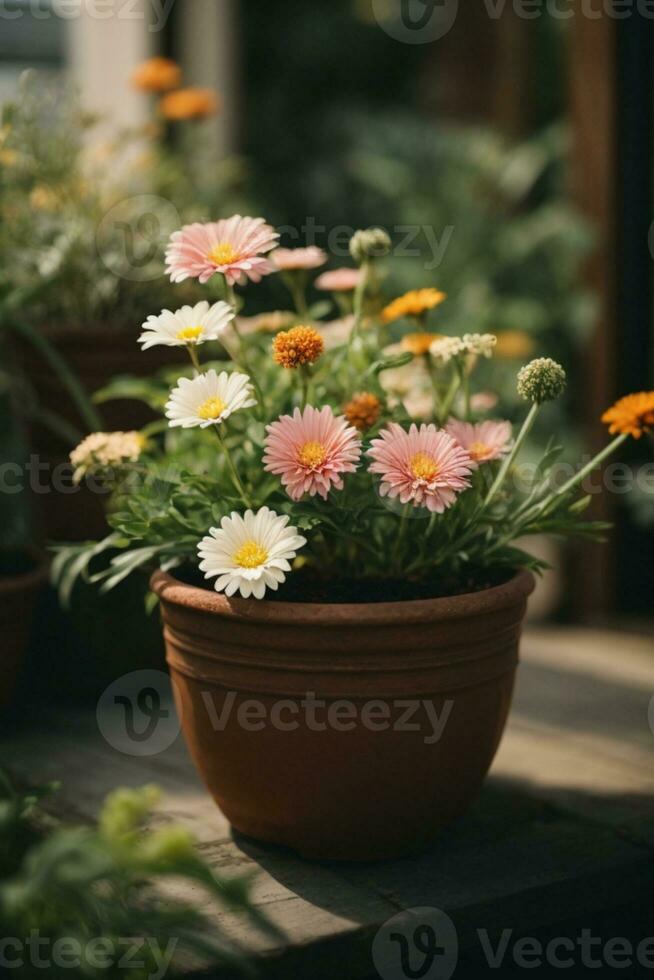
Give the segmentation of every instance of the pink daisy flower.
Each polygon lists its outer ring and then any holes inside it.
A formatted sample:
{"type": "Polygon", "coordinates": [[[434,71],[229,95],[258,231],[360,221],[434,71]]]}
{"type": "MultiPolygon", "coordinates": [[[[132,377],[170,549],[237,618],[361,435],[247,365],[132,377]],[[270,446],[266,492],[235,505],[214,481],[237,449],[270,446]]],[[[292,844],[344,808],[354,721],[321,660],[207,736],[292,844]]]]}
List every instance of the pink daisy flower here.
{"type": "Polygon", "coordinates": [[[315,246],[310,246],[292,249],[278,248],[270,257],[277,268],[282,271],[311,270],[324,265],[327,260],[327,254],[321,249],[315,246]]]}
{"type": "Polygon", "coordinates": [[[446,425],[445,429],[471,457],[475,469],[483,463],[498,459],[509,451],[512,432],[511,424],[507,421],[494,421],[490,420],[475,424],[468,423],[451,418],[446,425]]]}
{"type": "Polygon", "coordinates": [[[261,218],[244,217],[237,215],[230,218],[204,224],[198,223],[187,225],[172,235],[166,251],[166,271],[170,276],[172,282],[178,283],[190,278],[196,278],[204,285],[215,273],[222,273],[229,284],[244,283],[248,278],[258,283],[264,275],[277,271],[275,266],[260,253],[266,253],[275,247],[279,234],[261,218]]]}
{"type": "Polygon", "coordinates": [[[361,444],[357,431],[343,416],[335,417],[331,408],[327,405],[320,410],[308,405],[302,412],[296,407],[292,417],[287,415],[267,426],[267,435],[263,460],[266,470],[279,476],[290,497],[298,501],[307,491],[312,497],[317,493],[325,500],[332,486],[339,491],[344,487],[341,474],[354,472],[360,460],[361,444]]]}
{"type": "Polygon", "coordinates": [[[417,426],[413,424],[407,433],[398,423],[390,423],[371,444],[368,455],[374,460],[369,472],[382,475],[380,494],[392,498],[398,497],[403,504],[410,502],[416,507],[422,506],[433,512],[442,513],[454,503],[458,493],[470,486],[468,478],[473,468],[469,454],[446,432],[438,429],[433,424],[417,426]]]}
{"type": "Polygon", "coordinates": [[[339,269],[329,270],[320,275],[315,282],[316,288],[326,291],[339,292],[346,292],[354,290],[359,284],[361,280],[361,271],[358,269],[345,267],[339,269]]]}

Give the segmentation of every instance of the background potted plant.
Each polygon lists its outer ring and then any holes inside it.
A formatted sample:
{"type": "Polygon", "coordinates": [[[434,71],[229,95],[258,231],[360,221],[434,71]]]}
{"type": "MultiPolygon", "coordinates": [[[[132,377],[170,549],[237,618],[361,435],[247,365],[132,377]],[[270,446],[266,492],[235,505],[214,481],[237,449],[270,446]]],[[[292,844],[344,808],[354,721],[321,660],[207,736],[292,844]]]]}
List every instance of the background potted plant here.
{"type": "Polygon", "coordinates": [[[48,573],[47,563],[43,555],[34,549],[25,547],[0,548],[0,627],[3,637],[3,649],[0,664],[0,709],[10,704],[25,657],[34,626],[34,616],[38,595],[47,581],[48,573]]]}
{"type": "MultiPolygon", "coordinates": [[[[447,297],[430,286],[386,302],[380,292],[379,262],[391,245],[379,228],[355,233],[349,248],[359,270],[349,331],[341,342],[328,344],[312,322],[286,330],[239,335],[235,287],[275,271],[276,232],[261,219],[235,218],[185,228],[171,236],[166,267],[173,281],[218,279],[225,297],[191,323],[187,309],[152,317],[144,324],[140,344],[186,347],[192,367],[167,396],[168,435],[137,453],[123,434],[104,435],[102,461],[88,442],[75,451],[80,478],[109,466],[117,485],[111,536],[97,545],[60,552],[56,570],[64,589],[81,573],[111,589],[137,568],[159,564],[151,584],[162,605],[168,659],[187,743],[209,789],[237,829],[315,857],[363,860],[404,854],[426,848],[441,826],[465,810],[476,793],[494,756],[509,710],[522,619],[539,561],[514,543],[534,535],[599,535],[607,526],[582,519],[590,497],[577,498],[586,476],[631,435],[638,436],[654,426],[654,392],[627,397],[605,415],[615,438],[597,457],[563,481],[551,479],[562,449],[551,442],[536,466],[521,472],[521,454],[538,418],[566,389],[565,371],[546,356],[532,361],[518,373],[517,392],[530,408],[519,424],[488,417],[488,405],[475,399],[475,373],[497,346],[494,334],[443,335],[430,331],[429,316],[447,297]],[[381,382],[386,372],[405,369],[420,359],[431,380],[431,397],[418,426],[399,396],[388,397],[381,382]],[[219,340],[231,351],[234,364],[220,371],[199,363],[203,345],[219,340]],[[404,729],[393,710],[410,707],[421,721],[404,729]],[[259,716],[253,728],[243,718],[253,700],[259,716]],[[327,712],[328,722],[315,723],[316,699],[327,712]],[[383,354],[395,334],[400,353],[383,354]],[[116,550],[106,569],[94,563],[116,550]],[[280,721],[280,702],[292,717],[280,721]]],[[[314,266],[315,255],[300,251],[295,272],[314,266]]]]}
{"type": "MultiPolygon", "coordinates": [[[[215,161],[198,124],[220,110],[219,97],[209,90],[181,89],[181,69],[162,58],[141,64],[132,81],[140,90],[153,95],[152,121],[147,126],[103,138],[98,126],[105,121],[86,111],[75,91],[45,85],[33,71],[23,75],[16,100],[3,103],[0,125],[0,326],[15,340],[19,373],[14,382],[21,387],[20,402],[31,425],[31,445],[44,461],[59,465],[86,431],[124,428],[128,417],[141,426],[154,417],[142,403],[97,405],[91,395],[116,376],[143,373],[133,340],[133,321],[143,319],[157,303],[173,302],[172,291],[163,294],[158,283],[165,241],[178,222],[221,207],[227,196],[238,201],[244,170],[237,159],[215,161]],[[187,155],[184,128],[193,127],[193,153],[187,155]]],[[[96,497],[87,495],[83,505],[60,492],[35,499],[47,538],[55,540],[83,540],[103,532],[103,510],[96,497]]],[[[174,352],[161,349],[153,355],[161,366],[175,361],[174,352]]],[[[182,293],[189,301],[202,298],[192,284],[182,293]]]]}

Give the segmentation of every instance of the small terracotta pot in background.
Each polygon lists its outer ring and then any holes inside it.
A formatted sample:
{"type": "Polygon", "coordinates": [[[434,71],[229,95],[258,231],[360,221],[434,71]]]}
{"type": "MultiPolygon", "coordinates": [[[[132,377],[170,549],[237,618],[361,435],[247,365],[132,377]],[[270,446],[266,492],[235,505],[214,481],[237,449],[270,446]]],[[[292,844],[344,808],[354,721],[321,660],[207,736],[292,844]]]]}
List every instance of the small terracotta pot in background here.
{"type": "Polygon", "coordinates": [[[5,707],[11,700],[30,639],[33,625],[33,617],[37,595],[46,582],[48,575],[47,562],[40,553],[27,549],[16,550],[2,549],[0,553],[0,635],[2,639],[0,646],[0,708],[5,707]]]}
{"type": "Polygon", "coordinates": [[[161,600],[167,655],[182,727],[192,757],[211,794],[236,830],[258,839],[291,847],[305,857],[357,861],[399,857],[428,849],[442,828],[471,805],[491,764],[504,729],[512,695],[521,627],[534,579],[528,571],[515,574],[508,583],[477,593],[430,600],[372,604],[310,604],[234,599],[184,584],[159,571],[150,584],[161,600]]]}
{"type": "MultiPolygon", "coordinates": [[[[129,375],[140,377],[184,362],[178,349],[155,348],[145,357],[137,342],[138,323],[131,329],[94,325],[87,329],[42,327],[42,333],[73,371],[89,397],[105,386],[116,376],[129,375]]],[[[47,492],[30,490],[35,517],[45,540],[70,542],[92,540],[108,534],[105,516],[106,494],[94,493],[84,486],[74,487],[68,456],[72,447],[39,423],[30,423],[28,436],[32,451],[50,468],[50,477],[57,472],[59,491],[49,487],[47,492]]],[[[36,394],[40,406],[78,429],[83,436],[89,434],[70,395],[48,363],[25,340],[16,343],[17,361],[36,394]]],[[[97,406],[105,431],[138,430],[157,418],[157,414],[141,401],[120,399],[97,406]]]]}

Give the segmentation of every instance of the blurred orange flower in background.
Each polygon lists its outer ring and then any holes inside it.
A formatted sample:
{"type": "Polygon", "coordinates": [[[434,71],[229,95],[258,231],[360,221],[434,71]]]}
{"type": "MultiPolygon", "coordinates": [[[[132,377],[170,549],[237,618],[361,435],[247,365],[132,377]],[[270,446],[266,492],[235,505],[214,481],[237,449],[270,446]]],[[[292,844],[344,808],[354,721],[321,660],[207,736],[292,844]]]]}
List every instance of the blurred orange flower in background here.
{"type": "Polygon", "coordinates": [[[163,57],[153,57],[140,64],[132,74],[132,83],[134,87],[144,92],[163,93],[179,87],[182,80],[182,71],[179,65],[170,59],[163,57]]]}
{"type": "Polygon", "coordinates": [[[497,333],[497,342],[495,350],[496,356],[505,359],[525,359],[531,356],[534,351],[535,345],[534,339],[526,332],[521,330],[507,330],[497,333]]]}
{"type": "Polygon", "coordinates": [[[654,431],[654,391],[632,394],[622,398],[603,414],[602,421],[609,424],[609,433],[631,435],[638,440],[644,433],[654,431]]]}
{"type": "Polygon", "coordinates": [[[424,288],[411,291],[396,299],[383,309],[381,315],[382,322],[387,324],[408,316],[417,317],[441,304],[447,297],[445,293],[433,288],[424,288]]]}
{"type": "Polygon", "coordinates": [[[221,106],[221,99],[216,91],[208,88],[189,87],[170,92],[160,100],[159,107],[163,116],[170,121],[180,121],[207,118],[217,113],[221,106]]]}
{"type": "Polygon", "coordinates": [[[416,333],[410,333],[404,336],[401,341],[402,349],[410,352],[417,356],[428,354],[431,346],[434,341],[442,338],[439,334],[424,332],[418,332],[416,333]]]}

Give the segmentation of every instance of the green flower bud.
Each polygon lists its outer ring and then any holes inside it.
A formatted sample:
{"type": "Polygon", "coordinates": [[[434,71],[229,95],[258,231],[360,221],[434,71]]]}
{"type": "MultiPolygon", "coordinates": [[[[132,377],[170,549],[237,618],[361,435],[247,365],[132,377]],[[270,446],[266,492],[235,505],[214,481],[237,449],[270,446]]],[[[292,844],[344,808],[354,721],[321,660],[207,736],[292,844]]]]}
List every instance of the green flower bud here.
{"type": "Polygon", "coordinates": [[[359,266],[368,259],[380,258],[388,254],[391,248],[391,238],[385,230],[380,228],[368,228],[370,229],[356,231],[350,241],[350,253],[359,266]]]}
{"type": "Polygon", "coordinates": [[[540,358],[532,361],[520,370],[517,381],[517,392],[524,399],[538,404],[558,398],[565,390],[567,381],[566,373],[562,366],[550,358],[540,358]]]}
{"type": "Polygon", "coordinates": [[[171,826],[162,828],[154,832],[143,840],[140,856],[147,861],[157,864],[161,863],[173,864],[195,856],[193,835],[183,827],[171,826]]]}
{"type": "Polygon", "coordinates": [[[147,815],[160,798],[160,793],[157,787],[149,785],[139,789],[120,788],[112,792],[107,796],[99,816],[99,829],[104,836],[113,841],[130,838],[140,826],[147,815]]]}

